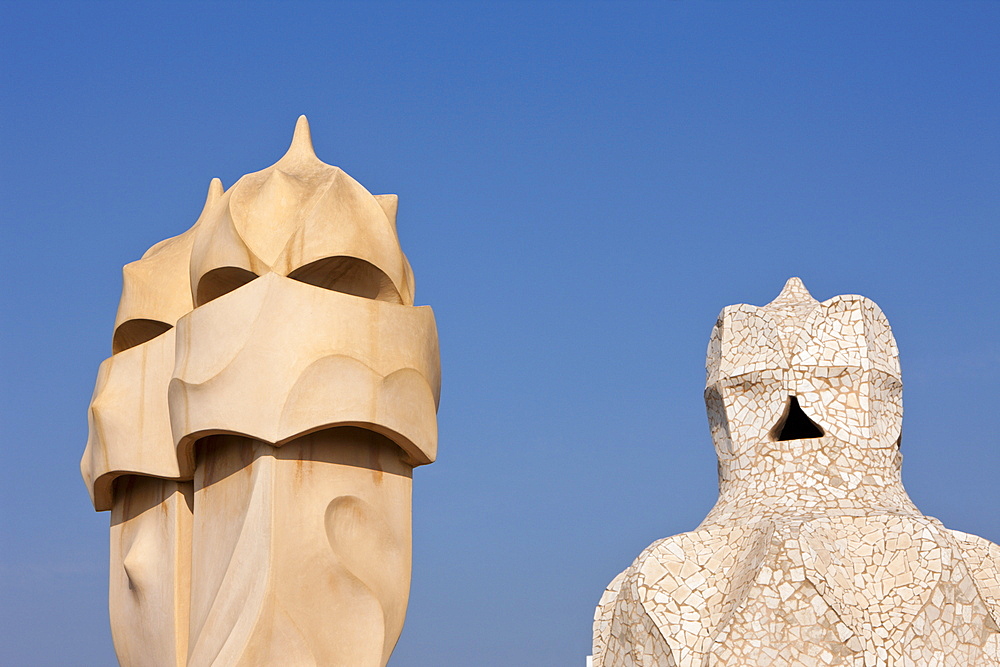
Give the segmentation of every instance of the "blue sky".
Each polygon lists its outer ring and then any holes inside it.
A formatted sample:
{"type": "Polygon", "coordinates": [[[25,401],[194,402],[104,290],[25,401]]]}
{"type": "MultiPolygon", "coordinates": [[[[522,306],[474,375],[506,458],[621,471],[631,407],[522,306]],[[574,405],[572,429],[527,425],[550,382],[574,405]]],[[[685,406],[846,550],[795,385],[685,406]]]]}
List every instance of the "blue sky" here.
{"type": "Polygon", "coordinates": [[[417,302],[434,306],[441,338],[443,374],[439,462],[415,471],[413,588],[406,626],[391,664],[396,667],[580,665],[589,651],[591,612],[604,587],[648,542],[696,527],[716,498],[715,462],[702,403],[704,351],[716,313],[728,303],[767,303],[791,274],[801,276],[817,298],[859,292],[879,302],[895,329],[905,374],[904,482],[920,509],[954,527],[1000,542],[1000,442],[991,421],[1000,403],[997,295],[1000,279],[1000,3],[438,3],[227,4],[4,3],[0,31],[0,209],[7,288],[2,291],[4,482],[0,487],[0,644],[11,665],[113,665],[106,607],[108,513],[93,513],[77,467],[86,439],[86,410],[99,364],[108,354],[123,265],[194,222],[215,175],[228,187],[242,174],[269,166],[285,151],[297,115],[308,114],[320,159],[343,168],[374,193],[398,193],[400,238],[417,275],[417,302]]]}

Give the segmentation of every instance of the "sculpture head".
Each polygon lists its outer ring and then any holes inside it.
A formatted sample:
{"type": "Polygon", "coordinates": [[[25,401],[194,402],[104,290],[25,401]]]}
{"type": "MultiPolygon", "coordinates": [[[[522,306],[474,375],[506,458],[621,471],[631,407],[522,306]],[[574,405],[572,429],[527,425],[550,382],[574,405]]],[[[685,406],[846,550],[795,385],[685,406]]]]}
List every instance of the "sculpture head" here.
{"type": "Polygon", "coordinates": [[[371,299],[413,306],[414,282],[410,267],[400,247],[396,230],[397,195],[373,195],[340,168],[323,163],[314,153],[308,125],[304,116],[299,119],[289,150],[277,163],[261,171],[245,175],[226,192],[207,204],[198,226],[202,227],[193,243],[190,264],[190,282],[194,306],[200,306],[263,274],[272,273],[324,288],[371,299]]]}
{"type": "Polygon", "coordinates": [[[897,347],[887,319],[875,303],[859,295],[839,295],[821,303],[812,297],[798,278],[790,278],[777,299],[762,307],[740,304],[724,308],[712,332],[707,355],[706,400],[714,443],[721,462],[743,455],[751,455],[763,441],[769,443],[825,437],[858,449],[886,449],[898,447],[902,420],[901,381],[897,347]]]}
{"type": "Polygon", "coordinates": [[[245,175],[225,192],[220,179],[212,179],[203,210],[195,224],[182,234],[153,245],[139,260],[124,266],[123,291],[115,324],[113,352],[117,353],[147,341],[172,327],[186,313],[265,274],[272,273],[331,290],[403,305],[414,305],[414,278],[409,264],[400,247],[396,230],[397,195],[373,195],[338,167],[323,163],[314,153],[308,121],[303,115],[298,120],[290,147],[278,162],[263,170],[245,175]]]}
{"type": "Polygon", "coordinates": [[[237,433],[280,444],[303,434],[338,425],[358,425],[383,434],[404,450],[411,466],[433,462],[436,454],[436,407],[441,387],[435,324],[429,307],[414,307],[414,277],[396,233],[397,195],[373,195],[338,167],[321,162],[314,153],[308,121],[301,116],[286,154],[270,167],[244,176],[227,190],[213,178],[200,218],[184,233],[158,243],[123,269],[123,289],[115,324],[111,357],[102,366],[91,407],[90,439],[81,467],[97,509],[111,509],[113,480],[122,474],[137,473],[172,479],[190,479],[193,473],[193,447],[199,438],[216,433],[237,433]],[[326,397],[338,391],[370,397],[370,401],[330,401],[326,397]],[[295,350],[295,363],[270,353],[275,347],[295,350]],[[377,364],[371,359],[373,349],[384,350],[377,364]]]}

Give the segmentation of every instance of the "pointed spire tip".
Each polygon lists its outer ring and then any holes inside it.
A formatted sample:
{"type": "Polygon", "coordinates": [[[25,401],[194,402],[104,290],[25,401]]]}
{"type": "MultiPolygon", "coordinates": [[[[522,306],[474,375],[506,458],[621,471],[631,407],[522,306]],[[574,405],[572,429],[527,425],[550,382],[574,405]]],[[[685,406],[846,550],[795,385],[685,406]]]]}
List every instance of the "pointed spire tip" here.
{"type": "Polygon", "coordinates": [[[778,296],[768,306],[779,307],[788,306],[805,303],[818,303],[816,299],[812,296],[800,278],[796,277],[790,277],[786,282],[778,296]]]}
{"type": "Polygon", "coordinates": [[[291,143],[283,159],[294,157],[306,156],[316,158],[315,152],[313,147],[310,128],[308,120],[305,115],[300,115],[297,119],[291,143]]]}
{"type": "Polygon", "coordinates": [[[204,207],[206,209],[215,203],[224,193],[224,186],[219,178],[213,178],[210,182],[204,207]]]}
{"type": "Polygon", "coordinates": [[[808,293],[808,291],[800,277],[793,276],[788,279],[783,287],[782,291],[803,291],[808,293]]]}

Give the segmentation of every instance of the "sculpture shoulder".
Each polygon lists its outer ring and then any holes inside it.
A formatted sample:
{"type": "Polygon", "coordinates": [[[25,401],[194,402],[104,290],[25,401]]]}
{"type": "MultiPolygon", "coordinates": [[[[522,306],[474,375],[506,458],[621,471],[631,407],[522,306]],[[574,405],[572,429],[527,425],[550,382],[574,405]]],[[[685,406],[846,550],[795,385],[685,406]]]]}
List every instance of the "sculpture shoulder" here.
{"type": "Polygon", "coordinates": [[[724,572],[730,577],[737,574],[729,570],[738,562],[755,571],[762,560],[774,528],[769,522],[729,526],[713,526],[679,534],[656,541],[641,552],[632,564],[612,581],[602,598],[602,604],[610,604],[625,586],[637,586],[648,591],[672,592],[676,589],[697,590],[708,584],[709,580],[724,572]]]}
{"type": "Polygon", "coordinates": [[[605,592],[595,616],[595,666],[609,667],[620,663],[614,661],[621,651],[617,645],[636,647],[638,637],[651,644],[642,646],[642,655],[659,655],[658,661],[645,662],[632,655],[633,664],[675,664],[666,660],[689,661],[702,659],[707,655],[715,636],[727,622],[734,609],[746,595],[765,556],[773,528],[765,523],[739,526],[713,526],[659,540],[645,549],[628,568],[614,579],[605,592]],[[621,642],[623,635],[632,635],[632,642],[621,642]]]}
{"type": "Polygon", "coordinates": [[[595,660],[595,664],[604,665],[608,644],[611,638],[612,624],[621,584],[630,569],[626,569],[620,573],[609,583],[601,597],[595,611],[593,627],[593,653],[595,660]]]}
{"type": "MultiPolygon", "coordinates": [[[[607,586],[595,610],[593,632],[593,663],[595,667],[618,667],[622,665],[673,664],[669,649],[645,611],[643,603],[644,596],[638,588],[648,563],[659,561],[658,554],[675,552],[682,543],[681,534],[658,540],[643,550],[630,566],[615,576],[607,586]]],[[[678,551],[683,554],[683,547],[678,551]]]]}
{"type": "Polygon", "coordinates": [[[684,563],[691,560],[706,542],[710,541],[712,536],[710,531],[694,531],[659,539],[647,547],[639,554],[629,567],[617,575],[607,587],[601,599],[599,610],[603,607],[612,608],[623,588],[633,585],[653,574],[658,573],[668,563],[672,565],[671,569],[680,575],[684,563]]]}
{"type": "Polygon", "coordinates": [[[595,615],[595,626],[603,618],[609,618],[613,612],[615,604],[621,592],[624,582],[634,583],[637,573],[642,571],[645,565],[652,559],[658,560],[660,554],[678,554],[683,558],[683,537],[693,533],[685,533],[658,540],[644,549],[628,568],[619,573],[607,586],[599,602],[595,615]]]}
{"type": "Polygon", "coordinates": [[[949,530],[951,534],[957,542],[965,563],[974,579],[980,593],[990,608],[993,616],[1000,622],[1000,546],[981,537],[955,530],[949,530]]]}

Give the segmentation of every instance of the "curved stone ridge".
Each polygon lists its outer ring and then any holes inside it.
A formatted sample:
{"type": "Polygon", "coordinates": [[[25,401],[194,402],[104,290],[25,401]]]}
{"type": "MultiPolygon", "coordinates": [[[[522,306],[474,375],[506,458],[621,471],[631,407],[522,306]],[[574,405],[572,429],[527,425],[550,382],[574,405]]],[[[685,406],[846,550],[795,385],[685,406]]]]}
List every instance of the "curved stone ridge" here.
{"type": "Polygon", "coordinates": [[[101,366],[89,413],[90,431],[80,468],[96,509],[112,511],[110,608],[116,651],[122,665],[209,664],[385,665],[401,630],[409,588],[411,468],[436,460],[440,369],[436,324],[430,307],[414,307],[414,277],[396,234],[396,195],[372,195],[343,171],[317,159],[305,116],[299,118],[289,150],[272,167],[244,176],[227,191],[213,178],[201,216],[187,232],[154,245],[141,259],[126,266],[110,357],[101,366]]]}
{"type": "Polygon", "coordinates": [[[722,310],[708,345],[706,395],[710,427],[719,460],[720,499],[697,530],[655,542],[608,586],[594,615],[594,667],[806,666],[1000,665],[1000,547],[980,538],[946,529],[939,521],[922,515],[909,498],[900,480],[901,382],[897,348],[886,317],[872,301],[852,294],[817,302],[798,278],[790,279],[776,300],[762,307],[739,304],[722,310]],[[782,427],[795,409],[817,427],[807,438],[787,439],[782,427]]]}

